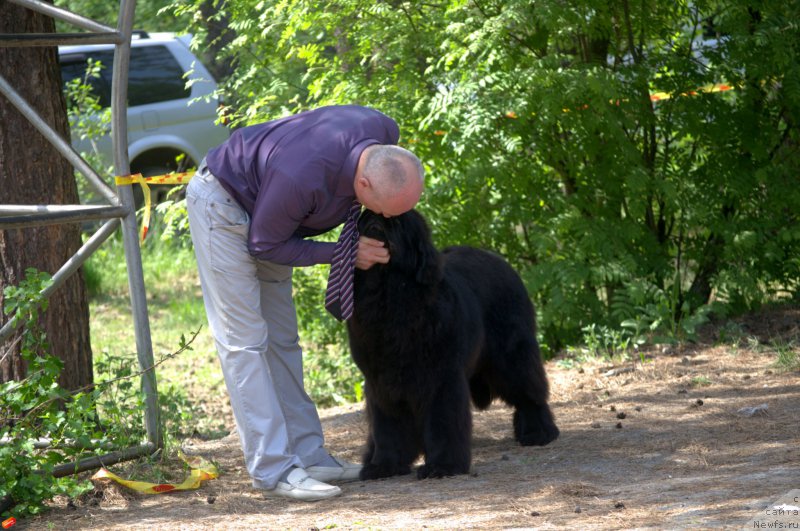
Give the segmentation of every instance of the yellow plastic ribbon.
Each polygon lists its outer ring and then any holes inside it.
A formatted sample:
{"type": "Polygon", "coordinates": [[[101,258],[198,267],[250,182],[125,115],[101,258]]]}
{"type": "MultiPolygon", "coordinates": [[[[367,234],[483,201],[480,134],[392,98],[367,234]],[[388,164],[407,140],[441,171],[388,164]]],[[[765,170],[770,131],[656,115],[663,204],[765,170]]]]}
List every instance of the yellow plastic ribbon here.
{"type": "Polygon", "coordinates": [[[184,172],[180,173],[173,173],[162,175],[145,177],[140,174],[134,174],[127,176],[115,176],[115,185],[122,186],[135,184],[139,184],[142,188],[145,203],[144,210],[142,227],[140,231],[140,240],[143,242],[149,230],[151,215],[152,204],[150,190],[148,184],[161,185],[177,185],[187,183],[193,176],[195,172],[184,172]]]}
{"type": "Polygon", "coordinates": [[[187,456],[180,452],[178,456],[192,468],[190,474],[181,484],[159,484],[123,479],[104,468],[102,468],[92,476],[91,480],[109,479],[138,492],[145,494],[160,494],[175,491],[193,490],[199,488],[203,481],[214,479],[218,477],[218,469],[211,463],[200,456],[187,456]]]}

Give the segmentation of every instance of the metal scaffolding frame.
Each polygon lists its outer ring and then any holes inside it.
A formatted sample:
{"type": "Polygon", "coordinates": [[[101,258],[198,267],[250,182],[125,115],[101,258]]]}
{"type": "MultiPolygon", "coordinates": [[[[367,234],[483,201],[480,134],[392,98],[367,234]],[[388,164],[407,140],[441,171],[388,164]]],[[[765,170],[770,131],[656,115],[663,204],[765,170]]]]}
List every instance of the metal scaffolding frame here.
{"type": "MultiPolygon", "coordinates": [[[[139,446],[58,466],[53,474],[59,477],[150,454],[163,447],[163,437],[161,433],[151,337],[133,195],[131,186],[117,186],[116,191],[106,184],[96,171],[51,127],[38,114],[4,78],[0,75],[0,91],[73,166],[109,204],[100,206],[76,205],[0,205],[0,229],[8,229],[96,220],[107,220],[54,275],[52,284],[41,293],[47,297],[81,266],[96,249],[121,226],[127,266],[135,339],[145,401],[144,417],[147,441],[139,446]]],[[[116,29],[40,0],[6,0],[12,3],[68,23],[89,32],[83,33],[25,34],[0,34],[0,47],[50,46],[81,43],[86,44],[109,43],[115,45],[114,64],[112,74],[111,119],[115,174],[124,176],[130,174],[127,131],[127,86],[131,38],[136,0],[120,0],[119,18],[116,29]]],[[[0,345],[14,333],[14,320],[10,320],[0,331],[0,345]]]]}

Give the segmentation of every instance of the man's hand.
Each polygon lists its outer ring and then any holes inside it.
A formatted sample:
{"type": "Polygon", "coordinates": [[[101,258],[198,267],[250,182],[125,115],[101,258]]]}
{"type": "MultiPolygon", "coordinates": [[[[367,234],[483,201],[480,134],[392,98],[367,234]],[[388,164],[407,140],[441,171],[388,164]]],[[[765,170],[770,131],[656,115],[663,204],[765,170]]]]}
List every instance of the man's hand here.
{"type": "Polygon", "coordinates": [[[389,262],[390,257],[388,249],[384,246],[384,242],[361,235],[359,238],[355,267],[364,270],[368,269],[377,263],[385,264],[389,262]]]}

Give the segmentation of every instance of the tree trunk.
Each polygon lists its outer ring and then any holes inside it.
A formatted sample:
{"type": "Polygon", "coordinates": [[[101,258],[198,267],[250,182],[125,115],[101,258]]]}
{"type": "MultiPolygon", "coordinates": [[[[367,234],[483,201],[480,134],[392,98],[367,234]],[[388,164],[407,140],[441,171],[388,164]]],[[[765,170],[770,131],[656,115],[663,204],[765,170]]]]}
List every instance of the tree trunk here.
{"type": "MultiPolygon", "coordinates": [[[[0,96],[0,204],[77,204],[79,200],[72,167],[5,97],[0,96]]],[[[75,389],[93,382],[92,356],[90,344],[88,300],[81,270],[54,293],[41,322],[50,344],[49,352],[64,361],[64,368],[59,381],[66,389],[75,389]]],[[[0,48],[0,73],[63,138],[70,138],[56,47],[0,48]]],[[[5,286],[16,285],[23,279],[25,269],[31,267],[53,274],[70,258],[81,245],[81,232],[78,223],[21,229],[0,230],[0,307],[4,304],[2,290],[5,286]]],[[[53,19],[7,2],[0,0],[0,33],[54,33],[53,19]]],[[[19,355],[19,347],[9,340],[0,346],[0,382],[25,377],[25,366],[19,355]]],[[[0,324],[7,322],[7,316],[0,314],[0,324]]]]}
{"type": "Polygon", "coordinates": [[[204,20],[207,28],[203,52],[203,61],[217,82],[221,83],[233,73],[232,59],[222,54],[224,48],[233,41],[236,36],[235,30],[230,27],[228,15],[220,11],[224,8],[225,0],[203,0],[199,8],[200,13],[204,20]]]}

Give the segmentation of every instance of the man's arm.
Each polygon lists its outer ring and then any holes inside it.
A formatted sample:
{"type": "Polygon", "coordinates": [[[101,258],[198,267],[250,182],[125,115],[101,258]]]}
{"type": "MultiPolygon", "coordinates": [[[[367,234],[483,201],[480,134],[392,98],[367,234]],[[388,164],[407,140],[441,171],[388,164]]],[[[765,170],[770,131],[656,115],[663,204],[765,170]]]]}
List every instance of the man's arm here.
{"type": "Polygon", "coordinates": [[[331,262],[335,243],[331,242],[322,242],[300,238],[295,235],[298,228],[313,208],[313,198],[309,196],[308,192],[299,188],[292,179],[287,179],[279,190],[262,190],[255,205],[250,225],[250,232],[248,238],[248,248],[251,254],[257,258],[280,264],[296,266],[306,266],[331,262]]]}

